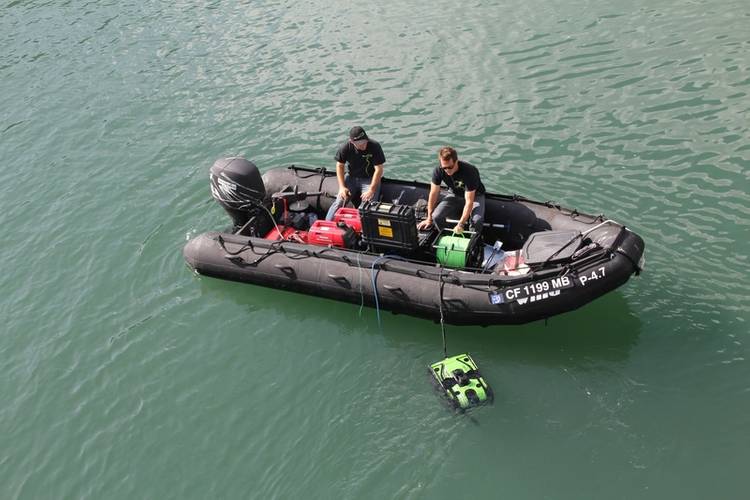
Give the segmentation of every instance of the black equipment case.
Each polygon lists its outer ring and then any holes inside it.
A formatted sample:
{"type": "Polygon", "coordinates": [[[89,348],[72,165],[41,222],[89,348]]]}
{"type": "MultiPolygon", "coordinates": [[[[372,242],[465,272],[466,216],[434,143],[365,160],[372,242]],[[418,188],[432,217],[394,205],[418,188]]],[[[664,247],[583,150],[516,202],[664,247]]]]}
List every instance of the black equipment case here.
{"type": "Polygon", "coordinates": [[[416,226],[416,215],[413,207],[406,205],[398,205],[390,203],[372,201],[368,201],[361,204],[359,211],[362,227],[362,233],[363,241],[376,251],[400,250],[410,254],[419,247],[419,239],[416,226]]]}

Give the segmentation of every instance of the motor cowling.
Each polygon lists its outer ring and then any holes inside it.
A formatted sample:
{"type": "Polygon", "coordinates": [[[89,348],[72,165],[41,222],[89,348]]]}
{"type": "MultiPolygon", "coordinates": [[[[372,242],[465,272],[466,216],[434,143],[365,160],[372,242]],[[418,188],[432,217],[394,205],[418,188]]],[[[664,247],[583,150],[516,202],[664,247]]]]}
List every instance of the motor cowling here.
{"type": "Polygon", "coordinates": [[[243,227],[253,215],[257,214],[265,197],[265,186],[258,168],[253,162],[241,157],[232,157],[217,160],[210,169],[210,183],[212,196],[225,210],[233,220],[235,228],[243,227]]]}

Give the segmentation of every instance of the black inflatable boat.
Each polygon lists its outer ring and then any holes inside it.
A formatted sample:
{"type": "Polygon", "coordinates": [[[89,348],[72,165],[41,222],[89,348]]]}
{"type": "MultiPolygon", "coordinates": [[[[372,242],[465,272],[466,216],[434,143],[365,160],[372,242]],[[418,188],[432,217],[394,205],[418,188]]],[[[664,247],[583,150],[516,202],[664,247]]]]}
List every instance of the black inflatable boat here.
{"type": "Polygon", "coordinates": [[[332,223],[322,220],[339,190],[334,171],[294,166],[271,169],[261,175],[254,163],[242,158],[219,159],[210,170],[211,195],[231,216],[234,226],[226,231],[203,233],[187,243],[183,251],[187,264],[201,275],[283,289],[358,304],[409,315],[457,325],[521,324],[573,310],[624,284],[632,274],[639,274],[643,266],[644,240],[624,226],[601,215],[588,215],[548,202],[533,201],[522,197],[487,193],[485,217],[482,234],[453,235],[435,230],[418,231],[415,224],[425,217],[429,184],[383,178],[380,199],[341,209],[332,223]]]}

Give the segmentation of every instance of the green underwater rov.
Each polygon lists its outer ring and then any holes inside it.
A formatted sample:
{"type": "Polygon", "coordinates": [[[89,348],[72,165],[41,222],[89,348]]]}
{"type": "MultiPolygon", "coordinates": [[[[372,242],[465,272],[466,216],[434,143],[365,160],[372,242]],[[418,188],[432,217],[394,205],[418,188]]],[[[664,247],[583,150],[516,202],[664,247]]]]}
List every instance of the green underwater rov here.
{"type": "Polygon", "coordinates": [[[429,371],[437,390],[444,394],[451,405],[454,409],[461,411],[492,402],[494,398],[492,390],[484,380],[475,362],[468,353],[448,357],[446,335],[443,308],[443,280],[441,267],[439,277],[440,321],[442,337],[444,359],[430,365],[429,371]]]}
{"type": "Polygon", "coordinates": [[[466,353],[446,358],[430,365],[430,372],[434,378],[437,388],[444,393],[453,407],[457,409],[464,410],[491,402],[494,398],[492,391],[483,378],[470,354],[466,353]]]}

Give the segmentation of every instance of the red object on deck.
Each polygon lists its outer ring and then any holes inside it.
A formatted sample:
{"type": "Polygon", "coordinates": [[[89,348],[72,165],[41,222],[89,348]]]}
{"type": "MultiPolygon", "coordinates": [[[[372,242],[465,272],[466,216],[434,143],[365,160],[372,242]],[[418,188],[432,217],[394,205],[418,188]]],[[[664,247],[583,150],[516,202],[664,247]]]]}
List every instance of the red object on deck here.
{"type": "Polygon", "coordinates": [[[359,211],[354,208],[339,208],[336,212],[334,216],[334,222],[342,222],[353,229],[358,233],[362,233],[362,223],[359,215],[359,211]]]}
{"type": "Polygon", "coordinates": [[[302,231],[296,230],[292,227],[288,226],[279,226],[281,233],[281,235],[275,226],[263,239],[270,240],[281,240],[294,241],[302,243],[307,243],[308,235],[307,231],[302,231]]]}
{"type": "Polygon", "coordinates": [[[507,275],[519,275],[529,273],[529,268],[526,264],[523,256],[520,250],[505,252],[503,263],[502,262],[503,267],[502,271],[507,275]]]}
{"type": "Polygon", "coordinates": [[[308,243],[315,245],[321,245],[326,246],[330,245],[343,248],[352,247],[355,242],[355,233],[352,227],[334,221],[316,220],[308,232],[308,243]]]}

